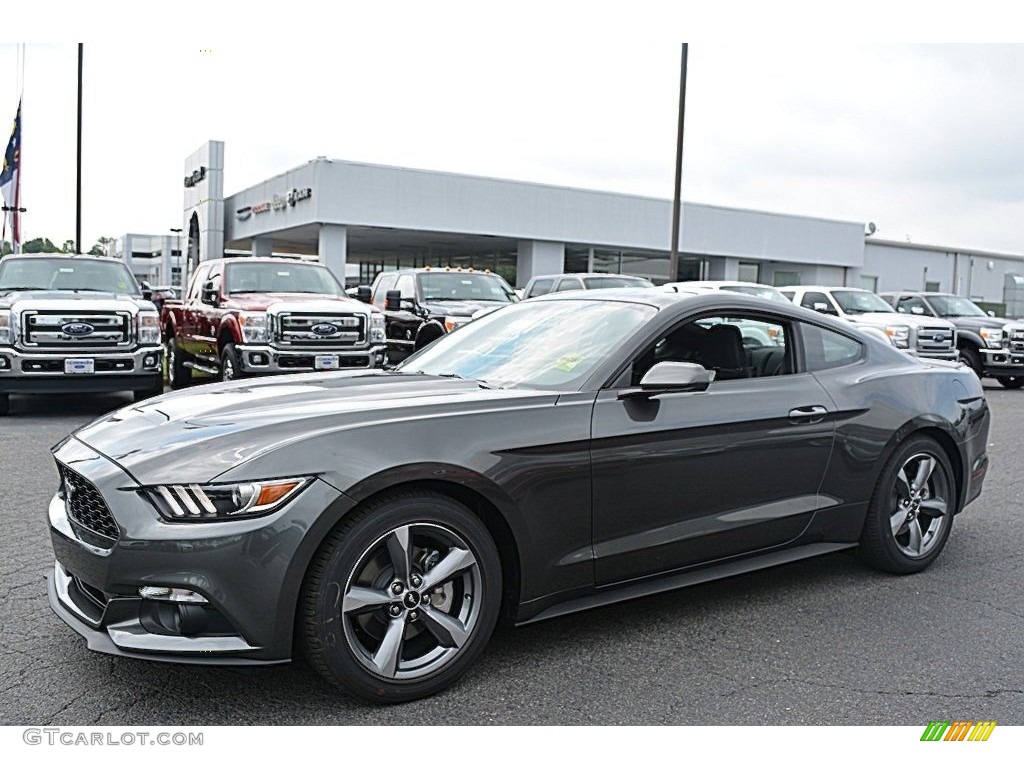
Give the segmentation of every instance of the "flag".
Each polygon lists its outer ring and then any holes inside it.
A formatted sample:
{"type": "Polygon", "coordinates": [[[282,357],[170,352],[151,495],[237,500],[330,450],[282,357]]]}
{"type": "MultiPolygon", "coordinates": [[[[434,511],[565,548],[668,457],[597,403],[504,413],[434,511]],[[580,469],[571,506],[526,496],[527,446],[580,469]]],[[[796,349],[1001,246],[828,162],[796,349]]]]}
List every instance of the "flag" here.
{"type": "Polygon", "coordinates": [[[18,209],[20,205],[20,161],[21,139],[21,104],[20,99],[10,139],[4,155],[2,171],[0,171],[0,189],[4,202],[4,207],[12,210],[4,212],[4,230],[6,233],[7,213],[11,214],[12,228],[12,241],[16,253],[20,244],[20,215],[18,209]]]}

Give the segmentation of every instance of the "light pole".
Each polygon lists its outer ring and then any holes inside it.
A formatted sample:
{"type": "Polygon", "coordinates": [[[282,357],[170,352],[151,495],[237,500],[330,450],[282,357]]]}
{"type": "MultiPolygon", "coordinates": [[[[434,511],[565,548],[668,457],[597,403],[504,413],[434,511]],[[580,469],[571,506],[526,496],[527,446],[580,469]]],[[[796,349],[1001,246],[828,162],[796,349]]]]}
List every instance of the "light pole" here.
{"type": "MultiPolygon", "coordinates": [[[[182,273],[182,262],[181,239],[183,228],[170,228],[171,232],[176,234],[177,238],[177,243],[179,272],[182,273]]],[[[169,265],[171,274],[167,276],[169,285],[174,281],[170,279],[173,274],[173,265],[169,265]]],[[[182,297],[184,297],[184,292],[187,282],[184,278],[181,283],[182,291],[182,297]]]]}

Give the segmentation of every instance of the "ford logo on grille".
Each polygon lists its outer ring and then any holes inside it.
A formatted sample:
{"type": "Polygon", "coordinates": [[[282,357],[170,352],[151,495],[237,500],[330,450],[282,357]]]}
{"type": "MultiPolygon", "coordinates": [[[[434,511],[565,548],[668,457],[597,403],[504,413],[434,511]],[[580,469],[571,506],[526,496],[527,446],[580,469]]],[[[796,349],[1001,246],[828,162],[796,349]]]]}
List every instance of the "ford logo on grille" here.
{"type": "Polygon", "coordinates": [[[338,328],[334,325],[329,323],[322,323],[311,326],[311,331],[318,336],[329,336],[338,332],[338,328]]]}
{"type": "Polygon", "coordinates": [[[88,323],[82,322],[72,322],[66,324],[61,327],[62,332],[68,336],[77,337],[84,337],[90,335],[94,332],[94,326],[88,323]]]}

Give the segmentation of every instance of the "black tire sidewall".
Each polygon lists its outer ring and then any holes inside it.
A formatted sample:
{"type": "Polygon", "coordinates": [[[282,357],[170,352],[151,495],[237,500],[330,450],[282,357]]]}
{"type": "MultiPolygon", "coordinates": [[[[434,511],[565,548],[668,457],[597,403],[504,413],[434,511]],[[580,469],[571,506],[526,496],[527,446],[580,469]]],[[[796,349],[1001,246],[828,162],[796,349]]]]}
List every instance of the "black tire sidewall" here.
{"type": "Polygon", "coordinates": [[[173,337],[169,345],[169,351],[173,351],[173,354],[168,362],[168,373],[169,383],[172,389],[176,390],[184,388],[190,384],[191,378],[191,371],[184,366],[181,350],[177,337],[173,337]]]}
{"type": "Polygon", "coordinates": [[[394,703],[418,699],[441,691],[461,676],[483,651],[496,624],[501,602],[501,570],[498,552],[488,531],[481,521],[460,503],[438,493],[397,494],[370,507],[354,521],[329,536],[315,558],[311,576],[305,585],[303,597],[306,649],[311,664],[331,682],[362,698],[379,703],[394,703]],[[346,640],[340,614],[334,606],[335,596],[343,591],[352,572],[368,549],[384,535],[401,525],[434,523],[451,529],[465,540],[474,554],[481,574],[483,606],[472,634],[458,656],[446,666],[426,677],[413,681],[385,680],[366,670],[355,657],[346,640]]]}
{"type": "Polygon", "coordinates": [[[886,571],[903,574],[915,573],[926,569],[941,553],[949,537],[958,503],[958,493],[956,481],[949,458],[941,446],[934,439],[922,435],[909,439],[895,449],[880,477],[870,503],[860,548],[862,556],[872,565],[886,571]],[[898,473],[908,459],[917,453],[928,453],[937,459],[946,477],[949,496],[945,524],[939,535],[939,540],[932,550],[922,557],[911,557],[900,551],[892,534],[888,504],[898,473]]]}
{"type": "Polygon", "coordinates": [[[242,373],[239,362],[239,357],[233,343],[227,343],[223,349],[221,357],[221,372],[220,381],[226,381],[225,376],[226,365],[229,361],[232,368],[233,376],[230,380],[236,380],[242,378],[242,373]]]}
{"type": "Polygon", "coordinates": [[[959,353],[961,360],[965,362],[976,374],[980,379],[983,375],[983,365],[981,355],[977,350],[971,347],[966,346],[961,349],[959,353]]]}

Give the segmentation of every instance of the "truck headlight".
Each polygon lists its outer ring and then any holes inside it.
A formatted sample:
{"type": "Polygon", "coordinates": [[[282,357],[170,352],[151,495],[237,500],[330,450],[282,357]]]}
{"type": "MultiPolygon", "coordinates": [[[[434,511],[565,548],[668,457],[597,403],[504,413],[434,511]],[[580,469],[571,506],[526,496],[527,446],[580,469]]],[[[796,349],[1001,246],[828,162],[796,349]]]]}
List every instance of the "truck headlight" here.
{"type": "Polygon", "coordinates": [[[157,312],[149,310],[139,311],[138,318],[138,340],[139,344],[147,345],[160,343],[160,317],[157,312]]]}
{"type": "Polygon", "coordinates": [[[0,310],[0,345],[9,345],[13,344],[14,336],[14,330],[15,324],[13,311],[9,310],[0,310]]]}
{"type": "Polygon", "coordinates": [[[370,343],[383,343],[386,341],[385,320],[384,314],[379,312],[373,312],[370,316],[370,343]]]}
{"type": "Polygon", "coordinates": [[[992,348],[1001,348],[1004,334],[1002,328],[982,328],[979,332],[979,334],[984,341],[987,347],[992,348]]]}
{"type": "Polygon", "coordinates": [[[152,486],[144,489],[144,493],[163,518],[176,522],[217,522],[227,520],[251,518],[269,514],[281,508],[311,482],[311,477],[296,478],[228,484],[196,485],[192,484],[152,486]]]}
{"type": "Polygon", "coordinates": [[[263,312],[240,312],[239,319],[244,343],[269,343],[271,339],[269,315],[263,312]]]}
{"type": "Polygon", "coordinates": [[[909,348],[910,329],[908,326],[894,325],[885,327],[885,333],[890,339],[894,346],[901,348],[909,348]]]}
{"type": "Polygon", "coordinates": [[[444,325],[447,332],[450,332],[464,325],[470,321],[472,317],[462,316],[445,316],[444,325]]]}

